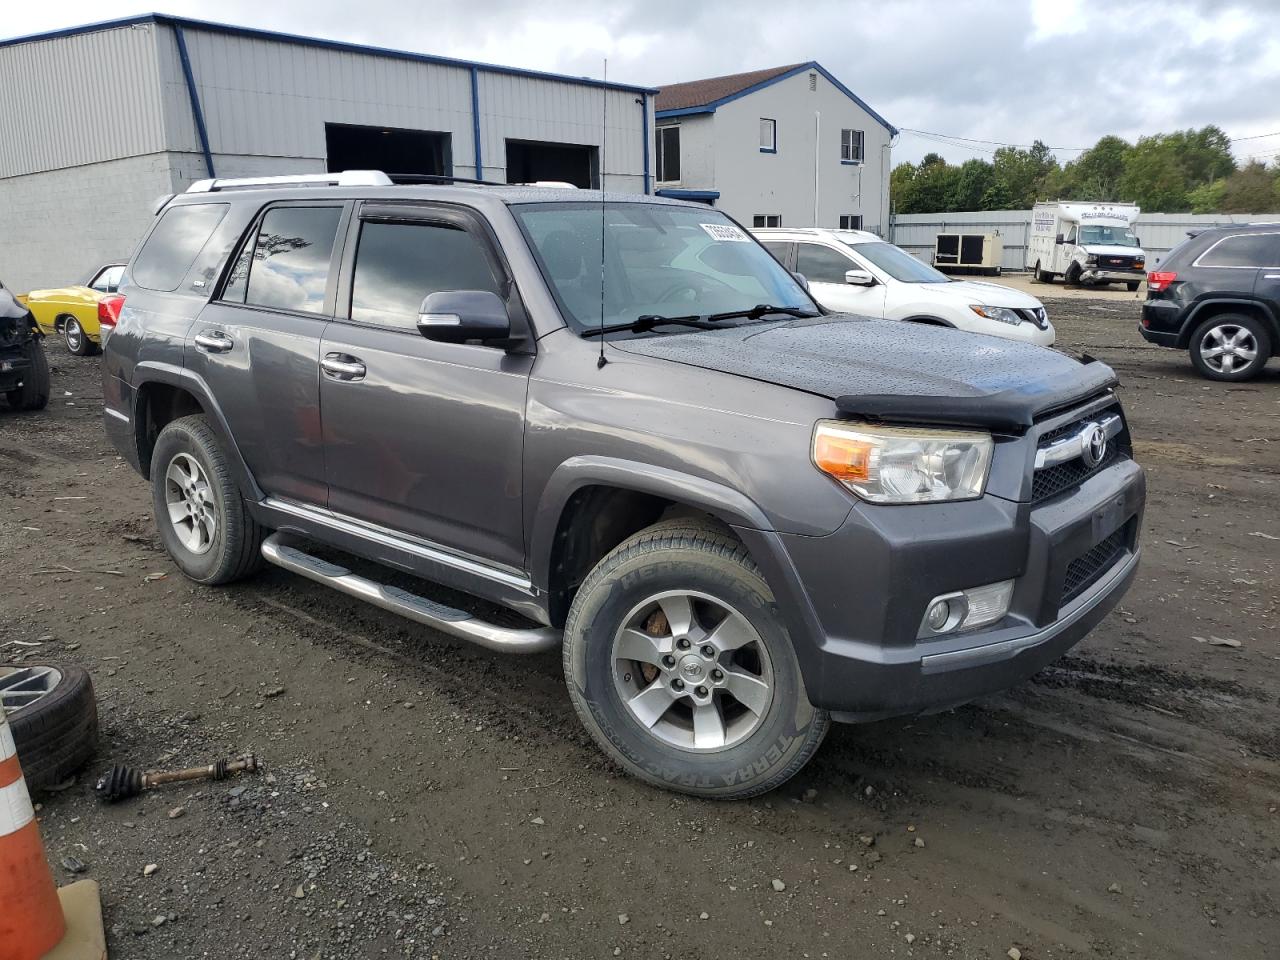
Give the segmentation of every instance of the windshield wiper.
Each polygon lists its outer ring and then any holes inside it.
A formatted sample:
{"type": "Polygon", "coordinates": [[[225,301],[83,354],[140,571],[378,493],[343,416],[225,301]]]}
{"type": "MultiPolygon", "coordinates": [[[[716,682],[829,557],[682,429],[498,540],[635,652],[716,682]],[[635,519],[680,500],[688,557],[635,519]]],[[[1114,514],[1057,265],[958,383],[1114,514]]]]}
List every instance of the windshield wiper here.
{"type": "Polygon", "coordinates": [[[702,329],[714,329],[708,321],[716,318],[697,315],[670,317],[654,314],[645,314],[630,322],[598,326],[583,331],[582,336],[586,337],[602,335],[617,332],[645,332],[662,325],[679,325],[702,329]]]}
{"type": "Polygon", "coordinates": [[[782,307],[769,304],[759,304],[747,310],[733,311],[709,315],[706,319],[710,321],[744,318],[751,320],[757,320],[768,314],[779,313],[798,318],[813,318],[821,315],[812,311],[796,307],[782,307]]]}

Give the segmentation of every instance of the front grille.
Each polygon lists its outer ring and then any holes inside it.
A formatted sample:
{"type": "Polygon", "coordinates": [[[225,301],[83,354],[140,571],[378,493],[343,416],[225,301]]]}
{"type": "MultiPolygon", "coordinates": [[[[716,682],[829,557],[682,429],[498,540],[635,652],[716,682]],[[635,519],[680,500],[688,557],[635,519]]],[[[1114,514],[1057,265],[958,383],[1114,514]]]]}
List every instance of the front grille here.
{"type": "Polygon", "coordinates": [[[1086,553],[1072,561],[1068,566],[1064,581],[1060,606],[1065,606],[1083,593],[1113,567],[1127,546],[1129,528],[1127,524],[1093,547],[1086,553]]]}
{"type": "Polygon", "coordinates": [[[1066,490],[1076,486],[1088,478],[1112,465],[1123,456],[1117,448],[1115,443],[1111,443],[1102,461],[1094,467],[1087,466],[1082,459],[1078,458],[1036,471],[1033,481],[1032,498],[1033,502],[1039,502],[1050,498],[1066,490]]]}
{"type": "Polygon", "coordinates": [[[1101,255],[1097,257],[1097,263],[1099,267],[1111,269],[1120,269],[1131,270],[1135,269],[1136,258],[1132,256],[1101,255]]]}

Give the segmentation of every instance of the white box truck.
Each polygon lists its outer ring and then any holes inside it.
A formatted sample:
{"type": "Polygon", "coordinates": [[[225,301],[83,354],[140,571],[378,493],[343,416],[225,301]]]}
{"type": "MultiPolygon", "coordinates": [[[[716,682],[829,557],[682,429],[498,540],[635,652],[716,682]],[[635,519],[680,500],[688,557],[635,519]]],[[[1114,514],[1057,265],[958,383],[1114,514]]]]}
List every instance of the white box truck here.
{"type": "Polygon", "coordinates": [[[1067,202],[1037,203],[1032,212],[1032,221],[1027,248],[1026,264],[1037,280],[1048,283],[1060,276],[1068,283],[1087,285],[1123,282],[1129,291],[1136,291],[1145,277],[1146,257],[1132,226],[1141,212],[1134,204],[1067,202]]]}

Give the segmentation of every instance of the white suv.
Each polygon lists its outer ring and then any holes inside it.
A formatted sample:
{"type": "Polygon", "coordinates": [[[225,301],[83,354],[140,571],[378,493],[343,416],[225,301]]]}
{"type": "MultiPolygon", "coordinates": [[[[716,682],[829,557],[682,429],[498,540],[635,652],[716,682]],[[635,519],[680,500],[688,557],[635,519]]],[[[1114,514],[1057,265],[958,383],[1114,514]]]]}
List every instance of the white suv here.
{"type": "Polygon", "coordinates": [[[851,230],[769,228],[751,231],[787,268],[805,277],[815,298],[827,309],[868,316],[948,326],[1048,346],[1055,342],[1055,333],[1042,304],[1032,296],[999,284],[954,280],[870,232],[851,230]]]}

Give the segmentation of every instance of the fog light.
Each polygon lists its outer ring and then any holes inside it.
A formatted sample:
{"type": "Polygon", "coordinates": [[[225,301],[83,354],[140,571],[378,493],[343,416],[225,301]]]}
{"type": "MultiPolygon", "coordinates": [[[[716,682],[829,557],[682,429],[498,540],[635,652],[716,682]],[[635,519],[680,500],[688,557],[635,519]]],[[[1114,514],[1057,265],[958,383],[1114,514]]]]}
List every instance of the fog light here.
{"type": "Polygon", "coordinates": [[[1014,580],[1007,580],[934,597],[928,605],[918,633],[918,639],[924,639],[963,630],[971,630],[997,622],[1008,613],[1012,595],[1014,580]]]}
{"type": "Polygon", "coordinates": [[[950,618],[951,608],[948,600],[937,600],[928,609],[925,621],[927,627],[934,632],[941,632],[950,618]]]}

